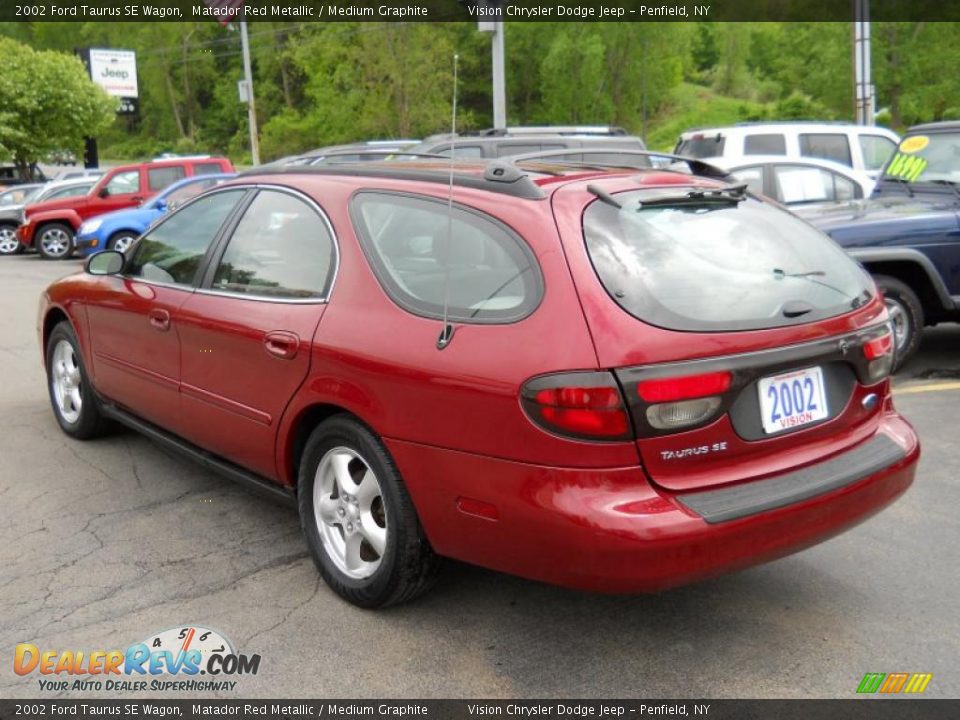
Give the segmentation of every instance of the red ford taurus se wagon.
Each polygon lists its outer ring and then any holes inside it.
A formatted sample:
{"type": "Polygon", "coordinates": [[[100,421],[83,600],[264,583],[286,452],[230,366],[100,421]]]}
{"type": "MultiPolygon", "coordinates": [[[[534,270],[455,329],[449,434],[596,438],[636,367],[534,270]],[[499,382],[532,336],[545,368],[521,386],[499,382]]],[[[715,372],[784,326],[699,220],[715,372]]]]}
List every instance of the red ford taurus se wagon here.
{"type": "Polygon", "coordinates": [[[155,225],[124,255],[109,250],[89,258],[85,271],[54,282],[42,297],[38,326],[54,414],[65,434],[84,440],[122,423],[229,476],[297,503],[307,543],[326,582],[357,606],[377,607],[410,599],[430,586],[442,556],[564,586],[609,592],[654,591],[781,557],[840,533],[892,503],[913,481],[919,453],[917,436],[894,408],[888,382],[894,351],[884,304],[869,276],[825,235],[707,166],[692,162],[694,173],[648,169],[609,170],[541,161],[489,164],[412,162],[254,171],[201,195],[155,225]]]}

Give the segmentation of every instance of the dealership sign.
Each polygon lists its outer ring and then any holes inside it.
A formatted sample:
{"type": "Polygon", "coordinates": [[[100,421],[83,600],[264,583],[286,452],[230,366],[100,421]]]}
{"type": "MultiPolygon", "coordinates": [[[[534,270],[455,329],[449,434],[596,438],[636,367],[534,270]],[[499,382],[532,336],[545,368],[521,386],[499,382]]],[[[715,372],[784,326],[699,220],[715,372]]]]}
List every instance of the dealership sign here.
{"type": "Polygon", "coordinates": [[[136,65],[136,56],[134,51],[106,49],[90,49],[88,63],[91,79],[110,95],[119,99],[118,113],[123,114],[135,113],[137,108],[138,88],[136,65]]]}

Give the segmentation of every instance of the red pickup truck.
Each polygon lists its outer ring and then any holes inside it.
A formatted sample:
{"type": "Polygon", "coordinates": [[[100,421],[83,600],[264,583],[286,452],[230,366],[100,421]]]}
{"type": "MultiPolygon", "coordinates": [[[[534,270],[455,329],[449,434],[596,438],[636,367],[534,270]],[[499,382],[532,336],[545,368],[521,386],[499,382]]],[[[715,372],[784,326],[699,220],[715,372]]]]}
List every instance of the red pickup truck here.
{"type": "Polygon", "coordinates": [[[18,240],[27,248],[36,248],[45,259],[63,259],[73,254],[75,233],[84,220],[105,213],[137,206],[172,183],[189,176],[230,172],[234,169],[229,159],[218,157],[197,158],[182,158],[118,166],[107,172],[87,195],[47,201],[29,205],[24,209],[24,220],[17,230],[18,240]]]}

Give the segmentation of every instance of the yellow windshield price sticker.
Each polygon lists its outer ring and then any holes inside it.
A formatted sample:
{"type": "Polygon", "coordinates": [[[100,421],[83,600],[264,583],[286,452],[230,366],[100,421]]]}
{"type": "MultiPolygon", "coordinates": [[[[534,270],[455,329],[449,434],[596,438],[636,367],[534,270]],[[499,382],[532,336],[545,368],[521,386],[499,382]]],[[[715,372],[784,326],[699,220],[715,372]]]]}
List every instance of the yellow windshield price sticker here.
{"type": "Polygon", "coordinates": [[[926,159],[913,155],[908,155],[898,151],[892,160],[886,171],[885,175],[889,177],[895,177],[902,178],[909,182],[913,182],[917,180],[927,167],[928,163],[926,159]]]}
{"type": "Polygon", "coordinates": [[[912,154],[920,151],[927,147],[929,143],[929,136],[915,136],[904,139],[899,146],[899,150],[901,153],[912,154]]]}

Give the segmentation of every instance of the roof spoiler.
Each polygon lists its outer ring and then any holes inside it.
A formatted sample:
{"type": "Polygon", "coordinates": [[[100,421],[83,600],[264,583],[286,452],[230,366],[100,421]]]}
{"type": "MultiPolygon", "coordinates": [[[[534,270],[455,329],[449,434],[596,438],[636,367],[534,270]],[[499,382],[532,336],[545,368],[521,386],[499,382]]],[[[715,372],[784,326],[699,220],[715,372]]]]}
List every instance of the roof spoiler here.
{"type": "MultiPolygon", "coordinates": [[[[644,164],[631,164],[601,163],[584,160],[559,161],[564,165],[603,169],[612,168],[647,169],[653,167],[653,163],[649,162],[649,158],[660,158],[670,161],[670,164],[682,162],[687,164],[692,175],[720,180],[730,181],[734,179],[727,171],[695,158],[670,153],[597,146],[586,148],[571,148],[556,150],[537,151],[504,158],[516,164],[524,162],[545,159],[561,158],[565,156],[587,155],[603,153],[603,154],[643,158],[648,161],[644,164]]],[[[660,169],[670,170],[674,168],[664,167],[660,169]]]]}

